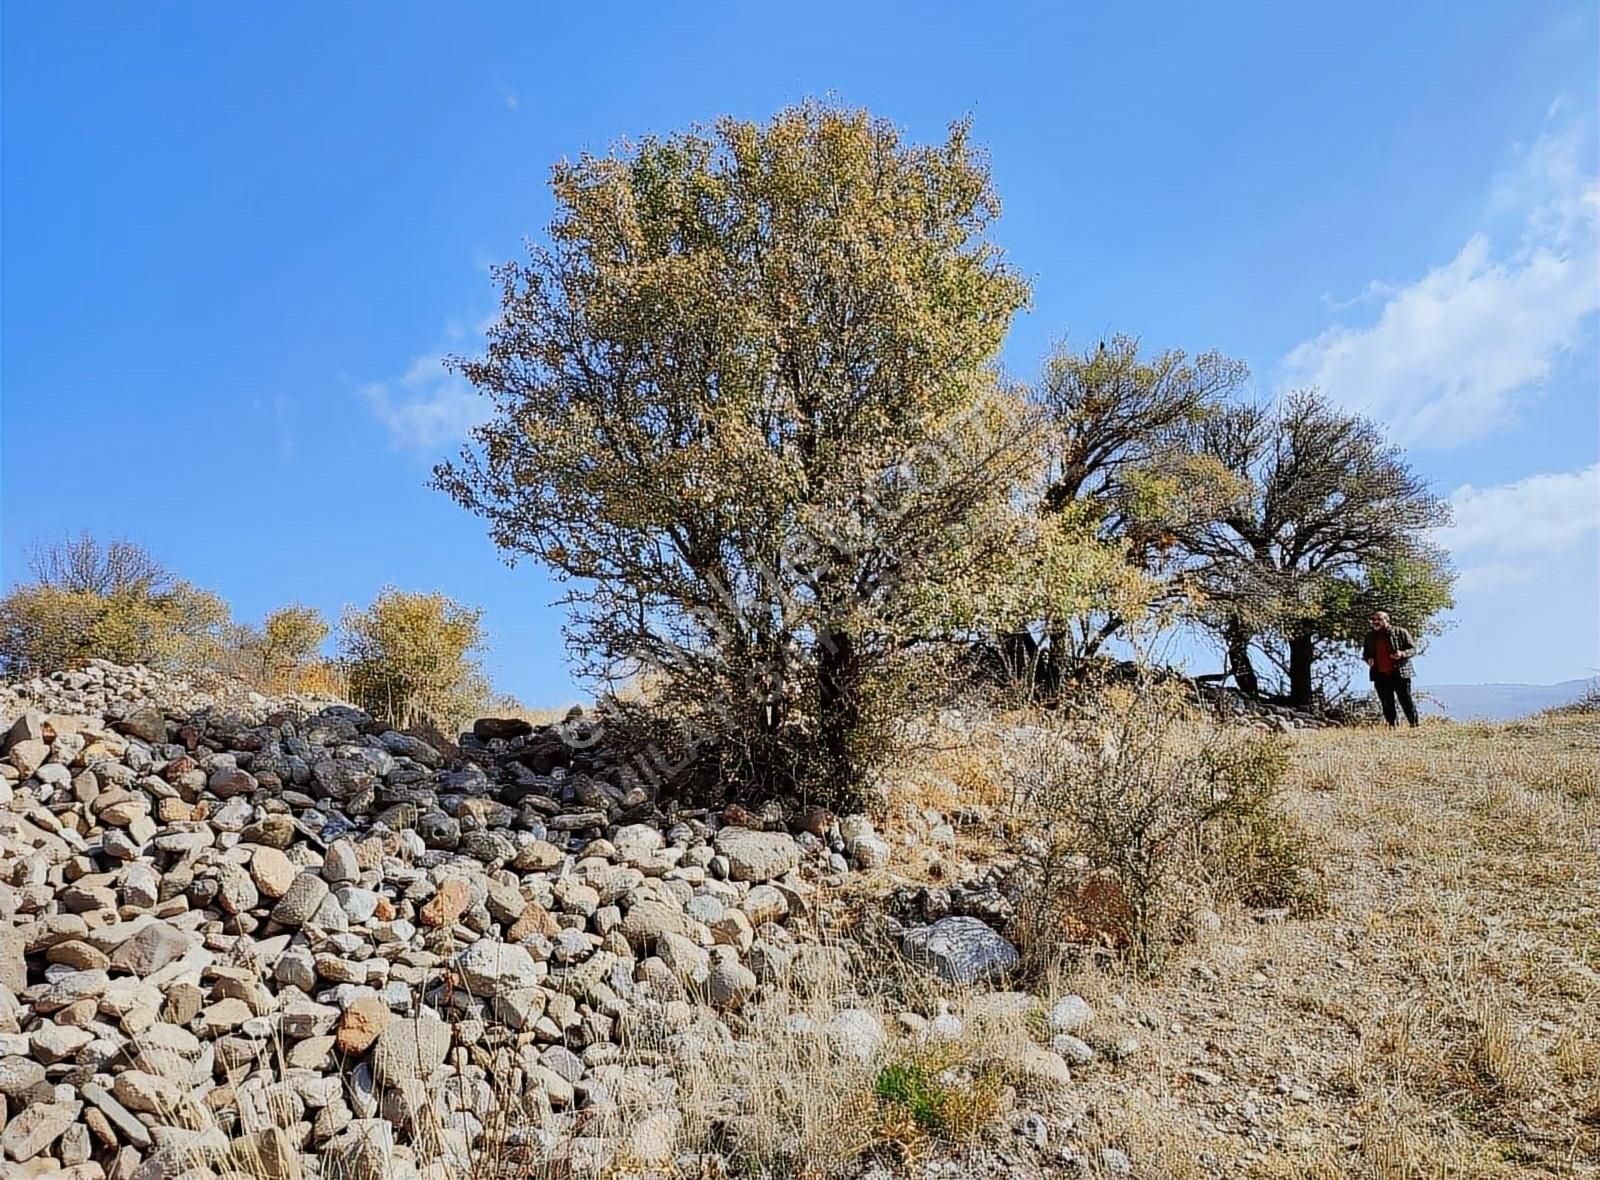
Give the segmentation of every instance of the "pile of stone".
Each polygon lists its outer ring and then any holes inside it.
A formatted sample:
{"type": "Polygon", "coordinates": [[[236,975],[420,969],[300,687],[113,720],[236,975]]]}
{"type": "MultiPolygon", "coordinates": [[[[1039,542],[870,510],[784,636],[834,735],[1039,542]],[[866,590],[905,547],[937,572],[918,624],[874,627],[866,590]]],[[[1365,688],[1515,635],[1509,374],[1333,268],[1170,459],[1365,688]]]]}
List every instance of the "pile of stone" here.
{"type": "MultiPolygon", "coordinates": [[[[348,706],[241,697],[197,703],[187,690],[164,695],[157,678],[107,665],[22,688],[0,720],[0,1175],[78,1180],[209,1180],[228,1176],[448,1177],[493,1142],[535,1164],[597,1170],[617,1165],[670,1167],[679,1108],[675,1055],[729,1040],[768,990],[837,966],[837,949],[815,942],[815,878],[855,864],[879,865],[888,851],[864,817],[794,816],[794,835],[778,815],[711,814],[659,804],[557,728],[486,718],[450,754],[348,706]]],[[[965,983],[1003,971],[1015,954],[982,922],[950,917],[912,938],[915,951],[949,980],[965,983]]]]}

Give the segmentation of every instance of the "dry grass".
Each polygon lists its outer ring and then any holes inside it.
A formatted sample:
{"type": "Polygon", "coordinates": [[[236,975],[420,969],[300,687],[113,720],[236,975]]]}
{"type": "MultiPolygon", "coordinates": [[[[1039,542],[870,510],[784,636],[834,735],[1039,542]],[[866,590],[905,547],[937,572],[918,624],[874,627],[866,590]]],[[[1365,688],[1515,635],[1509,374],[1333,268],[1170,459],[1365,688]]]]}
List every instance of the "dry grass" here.
{"type": "Polygon", "coordinates": [[[1157,1126],[1154,1158],[1204,1142],[1208,1161],[1199,1172],[1165,1163],[1151,1175],[1438,1177],[1582,1176],[1600,1172],[1600,796],[1600,719],[1561,715],[1505,726],[1430,726],[1411,733],[1328,731],[1296,736],[1291,805],[1326,857],[1332,889],[1327,912],[1305,921],[1260,926],[1234,914],[1220,938],[1183,950],[1160,980],[1114,985],[1129,1005],[1159,1011],[1162,1025],[1183,1029],[1158,1044],[1146,1078],[1085,1077],[1091,1092],[1107,1085],[1128,1113],[1106,1116],[1102,1137],[1157,1126]],[[1187,1062],[1225,1063],[1230,1082],[1172,1106],[1167,1078],[1187,1062]]]}

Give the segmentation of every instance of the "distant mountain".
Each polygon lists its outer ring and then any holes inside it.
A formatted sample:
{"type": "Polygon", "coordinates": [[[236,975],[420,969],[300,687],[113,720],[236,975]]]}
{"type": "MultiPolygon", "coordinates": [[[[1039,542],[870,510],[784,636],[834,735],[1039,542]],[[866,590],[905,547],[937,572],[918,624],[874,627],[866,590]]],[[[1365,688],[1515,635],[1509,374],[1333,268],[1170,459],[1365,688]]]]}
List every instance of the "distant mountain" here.
{"type": "Polygon", "coordinates": [[[1594,681],[1583,679],[1544,685],[1522,684],[1457,684],[1418,686],[1419,707],[1425,712],[1442,713],[1456,720],[1509,720],[1524,717],[1545,709],[1571,703],[1583,696],[1594,681]]]}

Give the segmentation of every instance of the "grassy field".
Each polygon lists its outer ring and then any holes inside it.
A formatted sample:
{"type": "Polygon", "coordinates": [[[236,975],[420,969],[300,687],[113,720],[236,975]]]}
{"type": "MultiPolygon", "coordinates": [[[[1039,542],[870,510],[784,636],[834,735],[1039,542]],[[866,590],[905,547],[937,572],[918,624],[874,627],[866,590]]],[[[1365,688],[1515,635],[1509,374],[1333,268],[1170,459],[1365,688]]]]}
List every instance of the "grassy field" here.
{"type": "Polygon", "coordinates": [[[1184,949],[1154,982],[1093,971],[1072,982],[1103,1009],[1130,1012],[1149,1031],[1143,1060],[1078,1071],[1071,1099],[1094,1138],[1123,1146],[1150,1176],[1369,1177],[1487,1177],[1600,1175],[1600,717],[1543,718],[1504,725],[1429,725],[1415,732],[1325,731],[1296,734],[1290,806],[1311,832],[1329,892],[1325,911],[1307,920],[1232,912],[1212,938],[1184,949]]]}

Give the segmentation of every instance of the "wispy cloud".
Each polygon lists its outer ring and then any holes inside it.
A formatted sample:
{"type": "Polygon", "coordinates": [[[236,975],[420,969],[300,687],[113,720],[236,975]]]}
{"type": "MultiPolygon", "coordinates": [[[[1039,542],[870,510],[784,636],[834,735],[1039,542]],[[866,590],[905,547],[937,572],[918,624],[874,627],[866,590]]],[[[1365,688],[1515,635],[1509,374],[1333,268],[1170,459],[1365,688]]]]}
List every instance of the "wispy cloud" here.
{"type": "Polygon", "coordinates": [[[1474,234],[1450,261],[1403,285],[1376,282],[1339,310],[1381,300],[1375,320],[1362,326],[1334,325],[1290,351],[1280,365],[1284,385],[1317,385],[1346,405],[1384,422],[1399,441],[1414,445],[1449,446],[1483,436],[1513,417],[1527,392],[1548,377],[1561,355],[1582,340],[1600,304],[1600,179],[1595,174],[1587,122],[1574,120],[1539,137],[1492,185],[1484,214],[1486,225],[1511,220],[1521,237],[1510,250],[1497,251],[1487,231],[1474,234]]]}
{"type": "Polygon", "coordinates": [[[510,113],[517,114],[520,109],[520,99],[517,91],[510,88],[504,88],[502,94],[503,102],[506,108],[510,113]]]}
{"type": "Polygon", "coordinates": [[[399,447],[432,450],[463,441],[469,430],[486,418],[488,404],[462,377],[446,370],[441,356],[427,355],[416,358],[402,377],[392,381],[369,383],[360,392],[370,411],[388,430],[394,444],[399,447]]]}

